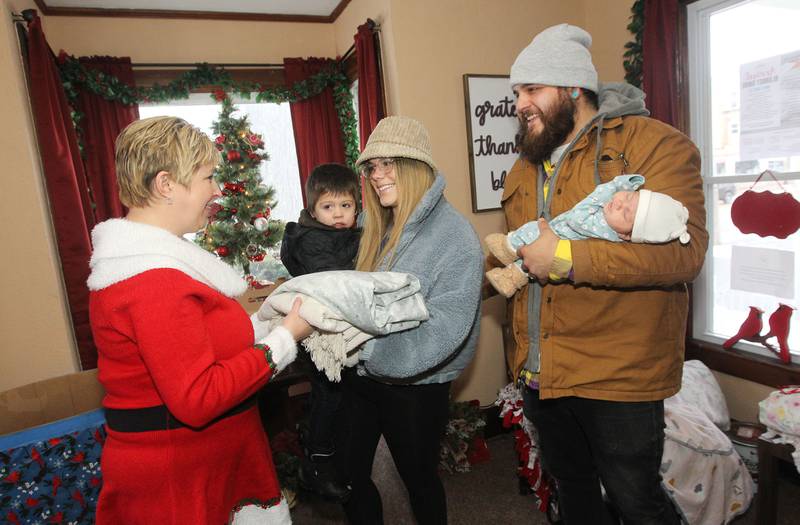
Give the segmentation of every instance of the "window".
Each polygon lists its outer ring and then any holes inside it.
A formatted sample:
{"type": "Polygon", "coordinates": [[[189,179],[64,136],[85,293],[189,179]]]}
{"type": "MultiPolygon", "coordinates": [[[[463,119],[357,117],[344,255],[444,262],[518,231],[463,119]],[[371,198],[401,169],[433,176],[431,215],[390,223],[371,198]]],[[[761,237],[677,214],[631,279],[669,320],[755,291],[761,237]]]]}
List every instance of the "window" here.
{"type": "MultiPolygon", "coordinates": [[[[350,92],[352,97],[354,113],[356,123],[360,122],[359,121],[359,109],[358,90],[359,82],[357,77],[350,86],[350,92]]],[[[357,140],[361,141],[360,140],[360,126],[356,125],[357,140]]]]}
{"type": "MultiPolygon", "coordinates": [[[[272,211],[272,218],[288,221],[296,221],[303,207],[294,137],[289,104],[257,103],[252,100],[233,99],[239,110],[237,114],[247,114],[253,131],[261,135],[265,143],[265,149],[271,158],[261,164],[261,175],[263,183],[275,189],[275,197],[278,203],[272,211]]],[[[190,94],[189,100],[180,100],[164,105],[140,104],[139,109],[141,118],[162,115],[168,115],[182,118],[196,126],[214,139],[212,124],[219,117],[220,105],[215,103],[207,93],[190,94]]]]}
{"type": "MultiPolygon", "coordinates": [[[[718,344],[736,333],[752,305],[764,310],[764,334],[767,330],[769,316],[781,303],[800,307],[800,232],[783,239],[741,233],[731,220],[731,204],[737,196],[749,189],[764,170],[771,169],[779,184],[766,175],[753,191],[789,192],[800,201],[800,39],[796,36],[800,22],[800,3],[769,0],[699,0],[687,6],[691,123],[692,137],[701,149],[710,241],[704,270],[694,286],[693,338],[718,344]]],[[[800,331],[794,318],[788,346],[800,356],[800,331]]],[[[745,343],[747,350],[757,353],[768,353],[761,345],[745,343]]]]}

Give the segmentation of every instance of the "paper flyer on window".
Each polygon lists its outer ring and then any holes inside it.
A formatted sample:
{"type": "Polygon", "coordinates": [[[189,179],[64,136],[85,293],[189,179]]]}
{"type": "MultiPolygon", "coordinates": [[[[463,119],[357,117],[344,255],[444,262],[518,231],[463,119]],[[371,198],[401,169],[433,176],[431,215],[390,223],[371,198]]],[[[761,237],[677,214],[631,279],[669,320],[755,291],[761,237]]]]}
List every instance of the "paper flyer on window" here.
{"type": "Polygon", "coordinates": [[[795,51],[740,66],[740,130],[740,154],[742,160],[760,159],[796,155],[800,149],[800,49],[795,51]]]}
{"type": "Polygon", "coordinates": [[[732,246],[730,289],[770,295],[787,299],[795,299],[795,255],[792,251],[741,246],[732,246]]]}

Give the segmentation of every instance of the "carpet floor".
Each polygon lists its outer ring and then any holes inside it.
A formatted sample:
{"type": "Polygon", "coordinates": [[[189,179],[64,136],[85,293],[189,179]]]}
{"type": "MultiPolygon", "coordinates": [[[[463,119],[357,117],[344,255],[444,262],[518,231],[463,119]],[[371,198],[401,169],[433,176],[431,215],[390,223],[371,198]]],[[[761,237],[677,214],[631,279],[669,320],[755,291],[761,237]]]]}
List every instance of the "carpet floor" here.
{"type": "MultiPolygon", "coordinates": [[[[513,446],[513,437],[509,434],[501,434],[488,440],[491,458],[489,462],[473,466],[469,473],[441,474],[447,497],[449,523],[453,525],[476,525],[519,524],[536,525],[548,523],[545,515],[537,510],[534,495],[520,495],[518,479],[516,474],[517,458],[513,446]]],[[[414,525],[415,521],[411,515],[406,492],[383,440],[376,454],[373,478],[382,495],[385,523],[389,525],[414,525]]],[[[348,523],[339,504],[327,502],[311,494],[299,493],[297,505],[291,510],[294,525],[331,525],[348,523]]],[[[791,469],[785,469],[781,476],[778,499],[778,525],[795,525],[800,523],[800,478],[791,469]]],[[[733,525],[757,525],[754,501],[747,512],[733,521],[733,525]]]]}

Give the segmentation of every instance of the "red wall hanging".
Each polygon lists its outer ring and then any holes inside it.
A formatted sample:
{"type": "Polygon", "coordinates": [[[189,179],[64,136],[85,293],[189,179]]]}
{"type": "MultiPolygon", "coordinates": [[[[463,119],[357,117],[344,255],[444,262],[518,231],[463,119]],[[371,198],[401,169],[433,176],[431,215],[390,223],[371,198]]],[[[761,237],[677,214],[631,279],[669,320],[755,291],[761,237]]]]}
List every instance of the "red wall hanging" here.
{"type": "Polygon", "coordinates": [[[751,190],[765,174],[769,174],[780,186],[780,182],[775,178],[771,171],[764,171],[748,190],[735,199],[731,207],[731,217],[734,224],[745,234],[754,233],[762,237],[772,236],[783,239],[797,231],[800,226],[800,203],[789,192],[775,193],[769,191],[757,192],[751,190]]]}

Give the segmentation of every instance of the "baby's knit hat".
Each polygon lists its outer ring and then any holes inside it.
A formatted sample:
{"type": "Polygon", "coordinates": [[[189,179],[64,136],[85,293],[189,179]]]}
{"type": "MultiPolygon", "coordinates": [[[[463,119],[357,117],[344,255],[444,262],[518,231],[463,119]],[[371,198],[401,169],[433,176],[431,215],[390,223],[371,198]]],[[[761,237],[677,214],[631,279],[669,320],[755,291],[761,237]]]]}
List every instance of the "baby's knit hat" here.
{"type": "Polygon", "coordinates": [[[539,84],[550,86],[584,88],[596,93],[598,92],[598,76],[592,61],[589,49],[592,42],[591,35],[579,27],[567,24],[561,24],[547,28],[539,33],[519,55],[510,69],[510,83],[512,87],[521,84],[539,84]]]}
{"type": "Polygon", "coordinates": [[[432,158],[430,138],[428,132],[420,122],[412,118],[399,116],[390,116],[381,120],[372,132],[364,149],[357,159],[356,164],[360,165],[372,159],[379,158],[407,158],[419,160],[429,165],[433,171],[437,171],[432,158]]]}
{"type": "Polygon", "coordinates": [[[691,238],[687,230],[688,211],[680,202],[665,194],[642,189],[639,193],[639,201],[631,234],[631,242],[646,243],[665,243],[678,238],[682,244],[687,244],[691,238]]]}

